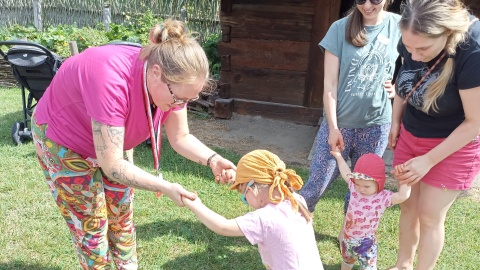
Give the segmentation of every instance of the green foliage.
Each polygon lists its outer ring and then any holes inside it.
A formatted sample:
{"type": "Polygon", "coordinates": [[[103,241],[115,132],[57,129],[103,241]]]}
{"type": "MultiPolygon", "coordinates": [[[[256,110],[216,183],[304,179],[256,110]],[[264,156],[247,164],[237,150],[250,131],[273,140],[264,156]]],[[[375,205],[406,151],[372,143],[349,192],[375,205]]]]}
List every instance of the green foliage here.
{"type": "MultiPolygon", "coordinates": [[[[155,25],[162,22],[162,19],[155,15],[150,11],[140,15],[129,15],[125,14],[125,20],[123,24],[111,23],[109,31],[105,31],[103,24],[99,24],[93,28],[87,26],[79,28],[75,25],[63,25],[49,26],[41,32],[37,31],[35,27],[31,26],[24,26],[16,24],[5,28],[0,29],[0,40],[13,40],[25,38],[29,41],[38,43],[61,56],[66,57],[70,56],[69,41],[76,41],[78,49],[80,52],[89,47],[101,45],[113,41],[125,41],[139,43],[143,45],[148,44],[148,35],[151,28],[155,25]]],[[[219,79],[221,64],[217,49],[217,45],[221,35],[217,33],[199,33],[201,38],[201,43],[209,60],[211,72],[215,79],[219,79]]],[[[7,51],[8,47],[2,46],[0,49],[7,51]]]]}
{"type": "Polygon", "coordinates": [[[148,35],[151,27],[152,27],[156,24],[161,23],[161,18],[155,17],[151,11],[147,11],[146,13],[138,17],[134,17],[129,15],[125,15],[126,21],[122,24],[110,23],[110,30],[105,33],[109,41],[119,40],[139,43],[144,45],[148,43],[148,35]]]}
{"type": "Polygon", "coordinates": [[[218,54],[218,43],[221,37],[219,33],[214,33],[208,35],[204,37],[204,40],[202,46],[203,47],[209,61],[210,66],[210,70],[212,74],[215,79],[219,79],[220,77],[221,60],[218,54]]]}
{"type": "MultiPolygon", "coordinates": [[[[105,36],[104,31],[88,27],[78,28],[74,25],[71,26],[65,25],[52,26],[39,33],[33,26],[11,25],[13,26],[0,30],[0,40],[15,40],[25,38],[29,41],[38,43],[61,56],[66,57],[70,56],[69,45],[69,41],[76,41],[79,52],[82,51],[89,47],[104,44],[108,42],[108,38],[105,36]]],[[[4,51],[9,50],[4,45],[1,49],[4,51]]]]}

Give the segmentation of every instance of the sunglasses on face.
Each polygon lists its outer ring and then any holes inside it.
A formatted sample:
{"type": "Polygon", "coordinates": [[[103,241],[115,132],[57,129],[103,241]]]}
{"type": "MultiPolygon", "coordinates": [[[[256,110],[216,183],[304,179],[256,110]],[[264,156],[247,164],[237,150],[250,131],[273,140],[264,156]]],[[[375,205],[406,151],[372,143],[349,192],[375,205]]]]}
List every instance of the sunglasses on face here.
{"type": "Polygon", "coordinates": [[[171,104],[175,105],[179,105],[194,101],[199,99],[199,96],[196,97],[192,99],[187,99],[185,100],[177,98],[172,91],[170,84],[167,81],[166,84],[171,95],[173,99],[173,102],[171,104]]]}
{"type": "Polygon", "coordinates": [[[245,196],[246,196],[246,193],[249,187],[250,187],[254,184],[254,180],[252,178],[248,183],[246,187],[245,188],[244,192],[241,197],[242,202],[248,205],[248,203],[245,196]]]}
{"type": "MultiPolygon", "coordinates": [[[[384,1],[385,0],[369,0],[371,4],[376,5],[378,5],[384,1]]],[[[355,2],[357,5],[361,5],[365,4],[367,0],[355,0],[355,2]]]]}

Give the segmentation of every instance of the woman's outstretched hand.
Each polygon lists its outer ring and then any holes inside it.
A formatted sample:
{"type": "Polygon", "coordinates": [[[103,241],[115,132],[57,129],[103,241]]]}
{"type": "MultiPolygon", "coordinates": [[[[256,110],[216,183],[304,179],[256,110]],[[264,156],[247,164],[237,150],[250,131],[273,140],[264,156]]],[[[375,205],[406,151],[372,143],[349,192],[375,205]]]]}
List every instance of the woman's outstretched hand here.
{"type": "Polygon", "coordinates": [[[197,197],[196,193],[190,192],[183,188],[184,187],[177,183],[169,183],[168,187],[164,190],[163,194],[164,194],[170,198],[177,206],[184,206],[184,204],[182,200],[182,197],[192,200],[195,200],[197,197]]]}

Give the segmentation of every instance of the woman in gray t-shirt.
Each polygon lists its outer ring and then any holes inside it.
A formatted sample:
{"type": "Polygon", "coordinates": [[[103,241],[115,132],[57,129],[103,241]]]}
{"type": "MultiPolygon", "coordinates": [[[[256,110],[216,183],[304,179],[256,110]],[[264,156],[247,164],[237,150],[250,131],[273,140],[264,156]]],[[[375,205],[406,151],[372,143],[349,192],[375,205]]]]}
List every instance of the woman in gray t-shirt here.
{"type": "Polygon", "coordinates": [[[375,153],[381,157],[386,149],[391,122],[391,104],[390,99],[394,93],[391,81],[398,53],[396,47],[400,38],[400,31],[398,27],[400,16],[386,11],[391,2],[390,0],[356,0],[355,4],[350,11],[348,16],[333,23],[324,38],[319,45],[325,51],[324,108],[324,117],[318,133],[314,157],[311,164],[309,180],[300,193],[306,200],[309,210],[313,212],[316,204],[333,180],[338,177],[339,173],[335,159],[330,154],[331,149],[339,148],[345,161],[350,158],[353,167],[360,156],[367,153],[375,153]]]}

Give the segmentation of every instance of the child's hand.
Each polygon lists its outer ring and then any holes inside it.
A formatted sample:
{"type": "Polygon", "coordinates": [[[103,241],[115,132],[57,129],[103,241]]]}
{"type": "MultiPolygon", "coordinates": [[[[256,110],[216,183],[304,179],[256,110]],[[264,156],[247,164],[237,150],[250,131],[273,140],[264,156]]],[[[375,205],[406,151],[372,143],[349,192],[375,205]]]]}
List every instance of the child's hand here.
{"type": "Polygon", "coordinates": [[[406,172],[404,163],[399,165],[395,166],[391,172],[396,178],[398,176],[401,175],[406,172]]]}
{"type": "Polygon", "coordinates": [[[194,199],[196,198],[196,194],[190,192],[182,187],[180,184],[176,183],[167,182],[167,184],[164,190],[163,189],[163,193],[167,196],[178,206],[185,206],[182,202],[183,198],[187,198],[194,199]]]}
{"type": "Polygon", "coordinates": [[[228,169],[226,170],[225,171],[225,175],[228,180],[228,184],[230,185],[234,183],[235,181],[236,175],[236,171],[233,169],[228,169]]]}
{"type": "Polygon", "coordinates": [[[194,192],[196,196],[197,197],[193,200],[192,200],[187,197],[182,196],[181,198],[183,203],[186,207],[190,208],[196,204],[201,203],[201,201],[196,192],[194,192]]]}
{"type": "Polygon", "coordinates": [[[232,184],[235,182],[236,172],[234,169],[223,169],[220,175],[215,176],[215,182],[225,184],[225,183],[232,184]],[[221,179],[225,179],[224,180],[222,183],[221,179]]]}
{"type": "Polygon", "coordinates": [[[333,149],[335,150],[330,151],[331,155],[336,158],[341,158],[342,156],[341,157],[341,152],[338,146],[333,149]]]}

